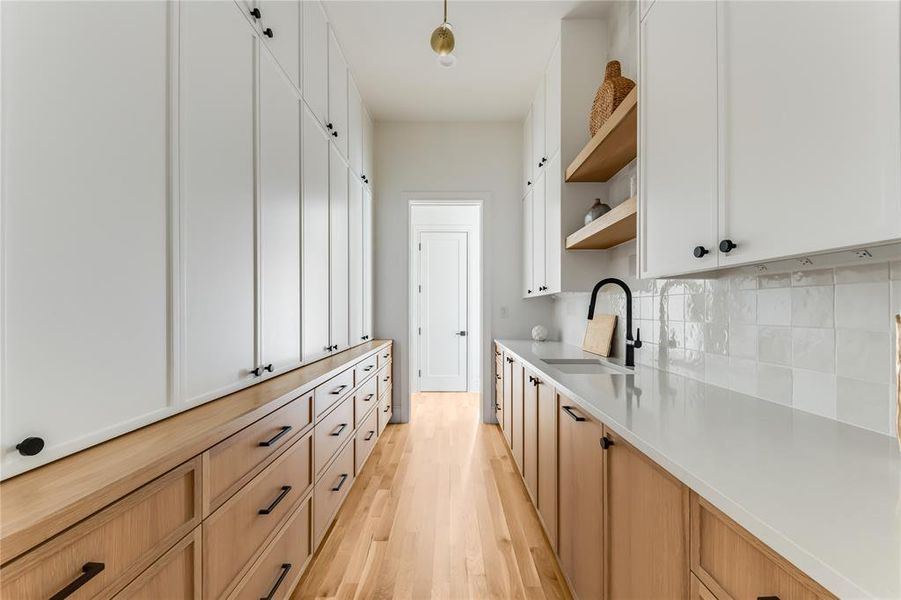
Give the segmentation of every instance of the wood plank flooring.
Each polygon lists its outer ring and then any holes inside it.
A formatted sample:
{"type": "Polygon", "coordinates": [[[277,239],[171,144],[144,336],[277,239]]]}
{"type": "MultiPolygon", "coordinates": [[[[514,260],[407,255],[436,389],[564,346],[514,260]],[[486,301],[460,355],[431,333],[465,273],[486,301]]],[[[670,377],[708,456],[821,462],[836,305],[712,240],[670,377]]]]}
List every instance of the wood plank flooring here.
{"type": "Polygon", "coordinates": [[[359,476],[332,529],[293,595],[294,600],[321,598],[570,598],[556,561],[498,427],[479,423],[479,394],[431,393],[413,395],[411,424],[389,425],[359,476]]]}

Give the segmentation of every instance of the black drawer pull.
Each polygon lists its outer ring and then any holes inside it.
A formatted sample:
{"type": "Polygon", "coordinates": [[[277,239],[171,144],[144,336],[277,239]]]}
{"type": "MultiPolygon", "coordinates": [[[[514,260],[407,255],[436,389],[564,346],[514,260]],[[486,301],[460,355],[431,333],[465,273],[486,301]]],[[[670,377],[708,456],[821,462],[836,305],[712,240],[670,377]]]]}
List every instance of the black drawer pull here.
{"type": "Polygon", "coordinates": [[[293,565],[290,563],[283,563],[281,566],[281,573],[276,581],[274,585],[270,590],[267,596],[261,598],[260,600],[271,600],[291,569],[293,565]]]}
{"type": "Polygon", "coordinates": [[[76,579],[51,597],[50,600],[62,600],[68,597],[105,569],[105,564],[100,562],[87,562],[82,567],[82,574],[76,579]]]}
{"type": "Polygon", "coordinates": [[[269,447],[273,445],[281,438],[285,435],[292,430],[292,426],[283,426],[280,431],[271,438],[265,441],[259,442],[259,447],[269,447]]]}
{"type": "Polygon", "coordinates": [[[374,365],[369,365],[363,369],[364,372],[368,372],[372,370],[374,367],[374,365]]]}
{"type": "Polygon", "coordinates": [[[331,392],[329,392],[333,395],[337,395],[341,393],[342,391],[348,387],[346,384],[339,385],[336,389],[331,392]]]}
{"type": "Polygon", "coordinates": [[[383,413],[387,413],[390,409],[391,408],[390,405],[386,405],[384,409],[383,408],[383,413]]]}
{"type": "Polygon", "coordinates": [[[344,484],[348,477],[348,474],[343,474],[339,477],[339,481],[338,483],[335,487],[331,488],[331,491],[336,492],[340,491],[340,490],[344,484]]]}
{"type": "Polygon", "coordinates": [[[390,376],[386,376],[383,378],[383,382],[388,382],[390,378],[390,376]]]}
{"type": "Polygon", "coordinates": [[[368,394],[363,400],[365,402],[371,401],[371,400],[374,396],[374,394],[370,394],[372,393],[368,394]]]}
{"type": "Polygon", "coordinates": [[[507,362],[511,364],[514,362],[514,361],[515,360],[510,357],[505,357],[507,362]]]}
{"type": "Polygon", "coordinates": [[[328,435],[333,436],[335,437],[340,436],[343,431],[347,426],[347,424],[346,423],[342,423],[336,428],[337,429],[328,435]]]}
{"type": "Polygon", "coordinates": [[[572,407],[568,406],[562,406],[563,410],[572,418],[577,422],[581,422],[587,420],[583,417],[579,416],[573,412],[572,407]]]}
{"type": "Polygon", "coordinates": [[[374,431],[370,430],[366,438],[364,438],[364,441],[370,441],[374,435],[375,433],[374,431]]]}
{"type": "Polygon", "coordinates": [[[759,596],[758,595],[757,600],[780,600],[778,596],[759,596]]]}
{"type": "Polygon", "coordinates": [[[258,514],[263,515],[267,515],[271,513],[284,498],[291,490],[292,486],[285,485],[287,486],[282,486],[281,491],[274,501],[266,508],[258,510],[258,514]]]}
{"type": "Polygon", "coordinates": [[[502,378],[500,374],[496,374],[496,378],[497,380],[501,380],[501,378],[502,378]]]}

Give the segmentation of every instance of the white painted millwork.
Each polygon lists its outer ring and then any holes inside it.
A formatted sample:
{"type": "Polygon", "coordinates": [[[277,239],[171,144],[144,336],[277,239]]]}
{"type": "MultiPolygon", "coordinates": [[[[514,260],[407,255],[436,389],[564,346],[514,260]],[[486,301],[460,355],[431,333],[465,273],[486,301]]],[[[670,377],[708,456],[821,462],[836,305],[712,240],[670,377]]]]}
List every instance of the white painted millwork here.
{"type": "Polygon", "coordinates": [[[372,186],[372,180],[374,173],[374,126],[370,115],[364,105],[362,119],[362,159],[361,176],[364,180],[364,184],[371,189],[372,186]]]}
{"type": "Polygon", "coordinates": [[[363,241],[362,246],[362,287],[363,301],[362,326],[363,336],[366,341],[374,339],[373,322],[373,202],[371,191],[365,186],[363,189],[362,224],[363,241]]]}
{"type": "Polygon", "coordinates": [[[364,334],[363,309],[364,295],[363,288],[364,284],[363,273],[364,258],[363,249],[364,240],[363,225],[363,187],[361,181],[351,174],[348,179],[348,240],[349,244],[348,255],[348,337],[351,345],[365,341],[364,334]]]}
{"type": "Polygon", "coordinates": [[[327,128],[342,157],[347,157],[348,149],[348,83],[347,64],[333,31],[329,28],[328,45],[328,117],[327,128]]]}
{"type": "Polygon", "coordinates": [[[560,149],[561,133],[561,110],[562,74],[561,45],[559,40],[555,46],[545,72],[544,97],[544,133],[543,140],[545,147],[545,156],[551,161],[560,149]]]}
{"type": "Polygon", "coordinates": [[[533,168],[532,151],[532,115],[531,108],[523,122],[522,134],[523,138],[523,156],[522,158],[523,164],[522,193],[525,194],[529,192],[534,184],[534,176],[537,169],[533,168]]]}
{"type": "Polygon", "coordinates": [[[261,15],[261,19],[256,19],[248,12],[251,20],[255,22],[263,34],[261,38],[272,53],[283,70],[294,86],[301,88],[300,73],[300,58],[301,54],[300,41],[302,10],[300,0],[263,0],[253,6],[259,9],[261,15]]]}
{"type": "Polygon", "coordinates": [[[168,155],[166,94],[171,36],[166,3],[46,3],[1,3],[2,14],[2,252],[2,345],[2,476],[7,477],[163,416],[169,411],[167,297],[168,155]],[[22,457],[13,447],[27,436],[41,436],[47,445],[37,457],[22,457]],[[111,27],[105,35],[97,36],[97,23],[111,27]]]}
{"type": "Polygon", "coordinates": [[[349,344],[348,317],[349,306],[348,287],[349,283],[348,260],[348,168],[334,145],[329,145],[329,208],[328,213],[329,225],[328,230],[329,298],[330,344],[334,351],[345,350],[349,344]]]}
{"type": "Polygon", "coordinates": [[[419,391],[465,391],[467,387],[467,352],[468,340],[466,335],[467,329],[468,261],[468,233],[464,231],[422,231],[420,235],[419,282],[420,372],[419,391]]]}
{"type": "Polygon", "coordinates": [[[347,127],[348,131],[347,142],[348,162],[352,173],[358,177],[362,176],[364,135],[363,128],[363,110],[362,99],[352,77],[348,75],[347,93],[348,115],[347,127]]]}
{"type": "Polygon", "coordinates": [[[545,91],[546,83],[543,77],[532,101],[531,116],[531,153],[533,178],[538,179],[543,172],[543,167],[548,157],[545,149],[546,133],[545,122],[545,91]]]}
{"type": "MultiPolygon", "coordinates": [[[[523,297],[530,297],[538,291],[534,281],[534,277],[533,260],[534,256],[533,245],[533,204],[534,190],[527,192],[522,201],[522,250],[523,272],[523,280],[522,289],[523,297]]],[[[533,184],[533,188],[538,186],[533,184]]]]}
{"type": "Polygon", "coordinates": [[[544,214],[543,228],[534,230],[536,238],[544,234],[544,276],[543,285],[547,288],[545,292],[557,291],[561,290],[561,278],[562,254],[564,241],[562,233],[561,220],[563,209],[561,205],[561,197],[563,182],[563,176],[560,153],[556,152],[546,165],[543,179],[544,187],[544,214]]]}
{"type": "Polygon", "coordinates": [[[531,197],[531,229],[532,269],[532,293],[542,293],[546,285],[546,225],[545,204],[546,186],[547,176],[542,172],[533,186],[531,197]]]}
{"type": "Polygon", "coordinates": [[[235,4],[214,2],[184,2],[180,6],[179,116],[180,288],[180,399],[187,404],[202,402],[234,390],[252,377],[250,371],[258,365],[255,359],[254,112],[254,83],[257,40],[235,4]]]}
{"type": "Polygon", "coordinates": [[[302,1],[302,85],[304,99],[314,116],[323,126],[328,122],[329,100],[329,68],[328,61],[329,39],[329,31],[326,14],[320,2],[314,1],[302,1]]]}

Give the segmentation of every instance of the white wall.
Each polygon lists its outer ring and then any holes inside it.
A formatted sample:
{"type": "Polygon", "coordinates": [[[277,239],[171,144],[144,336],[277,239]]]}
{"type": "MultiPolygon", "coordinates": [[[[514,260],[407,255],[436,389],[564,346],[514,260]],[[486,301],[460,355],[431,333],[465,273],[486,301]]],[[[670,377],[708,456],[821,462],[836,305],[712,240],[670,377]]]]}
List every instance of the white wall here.
{"type": "Polygon", "coordinates": [[[534,324],[551,325],[551,300],[546,298],[522,300],[520,192],[522,131],[519,123],[412,123],[376,123],[375,128],[374,230],[375,336],[395,341],[395,420],[409,421],[409,355],[408,342],[409,200],[417,195],[426,198],[442,193],[465,192],[486,195],[483,210],[483,319],[482,354],[483,420],[494,421],[491,341],[495,338],[525,338],[534,324]]]}

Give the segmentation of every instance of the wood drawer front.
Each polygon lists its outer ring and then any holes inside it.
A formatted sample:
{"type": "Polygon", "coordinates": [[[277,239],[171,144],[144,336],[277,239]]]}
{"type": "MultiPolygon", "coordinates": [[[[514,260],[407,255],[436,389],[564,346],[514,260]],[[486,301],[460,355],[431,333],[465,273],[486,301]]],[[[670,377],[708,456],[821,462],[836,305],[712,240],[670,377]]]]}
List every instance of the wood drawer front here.
{"type": "Polygon", "coordinates": [[[354,385],[354,369],[350,368],[314,389],[315,409],[315,413],[317,418],[327,411],[334,404],[353,389],[354,385]]]}
{"type": "Polygon", "coordinates": [[[199,458],[195,458],[133,492],[67,531],[11,563],[0,571],[0,598],[49,598],[83,576],[83,568],[89,563],[103,563],[103,569],[71,594],[70,598],[109,598],[121,589],[200,523],[201,516],[200,487],[201,467],[199,458]]]}
{"type": "Polygon", "coordinates": [[[359,426],[356,433],[355,448],[355,474],[358,475],[378,440],[378,415],[377,411],[370,411],[369,415],[359,426]]]}
{"type": "Polygon", "coordinates": [[[834,598],[828,592],[780,556],[696,494],[691,493],[691,568],[703,584],[720,600],[755,600],[761,597],[777,597],[781,600],[803,600],[821,598],[834,598]]]}
{"type": "Polygon", "coordinates": [[[313,394],[311,393],[289,403],[228,438],[204,453],[204,503],[206,516],[217,508],[261,470],[272,456],[290,445],[313,421],[313,394]]]}
{"type": "Polygon", "coordinates": [[[383,396],[387,390],[391,388],[392,382],[392,374],[390,364],[386,368],[382,368],[377,375],[378,395],[380,399],[383,396]]]}
{"type": "Polygon", "coordinates": [[[204,598],[217,598],[230,591],[249,568],[250,563],[277,531],[312,485],[312,432],[301,438],[208,518],[203,523],[204,584],[204,598]]]}
{"type": "Polygon", "coordinates": [[[371,411],[378,402],[377,389],[377,380],[373,377],[357,390],[355,397],[354,423],[355,427],[359,427],[361,423],[371,411]]]}
{"type": "Polygon", "coordinates": [[[378,414],[378,435],[380,436],[389,422],[393,414],[393,409],[391,399],[391,391],[390,387],[388,393],[380,399],[377,412],[378,414]]]}
{"type": "Polygon", "coordinates": [[[393,349],[391,345],[379,351],[378,356],[378,366],[381,367],[385,365],[390,363],[392,359],[393,349]]]}
{"type": "Polygon", "coordinates": [[[201,596],[201,570],[202,561],[201,548],[202,528],[198,526],[122,591],[116,596],[116,600],[153,600],[182,598],[199,600],[201,596]]]}
{"type": "Polygon", "coordinates": [[[378,366],[378,354],[376,353],[357,363],[354,369],[355,384],[358,385],[377,370],[378,366]]]}
{"type": "Polygon", "coordinates": [[[354,442],[350,441],[340,452],[339,456],[326,471],[316,485],[314,495],[314,546],[318,546],[322,538],[331,524],[334,516],[354,482],[354,442]]]}
{"type": "Polygon", "coordinates": [[[273,542],[267,548],[248,574],[241,582],[229,600],[257,600],[261,598],[283,599],[289,597],[304,571],[311,554],[311,501],[309,497],[294,512],[273,542]]]}
{"type": "Polygon", "coordinates": [[[314,438],[315,449],[314,453],[315,459],[315,474],[320,475],[338,450],[352,436],[354,429],[354,397],[346,397],[338,406],[319,421],[315,428],[314,438]]]}

